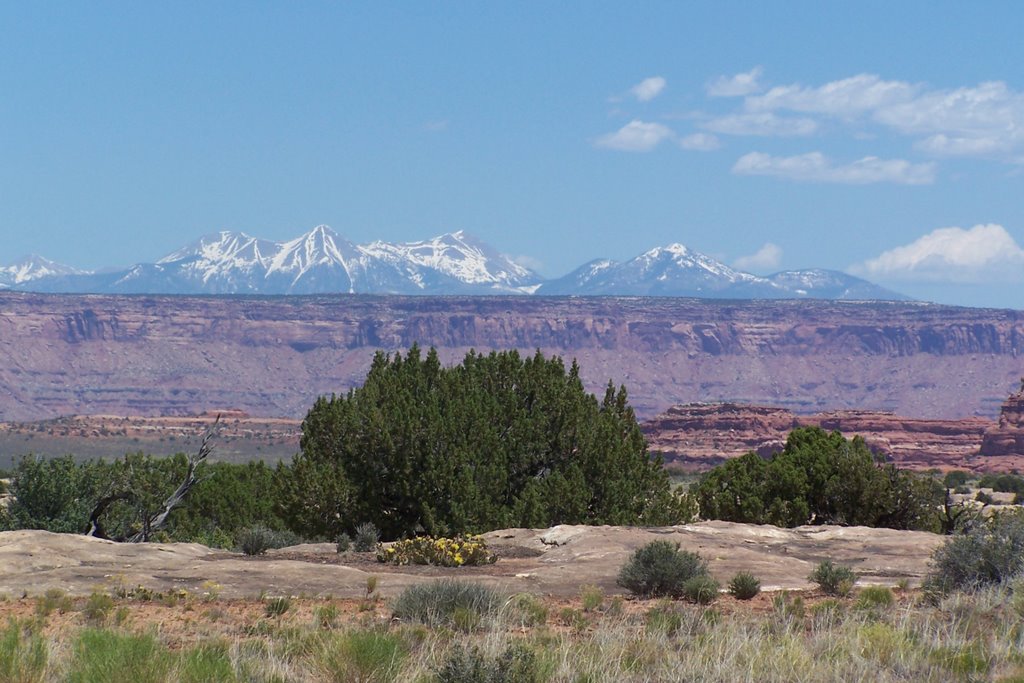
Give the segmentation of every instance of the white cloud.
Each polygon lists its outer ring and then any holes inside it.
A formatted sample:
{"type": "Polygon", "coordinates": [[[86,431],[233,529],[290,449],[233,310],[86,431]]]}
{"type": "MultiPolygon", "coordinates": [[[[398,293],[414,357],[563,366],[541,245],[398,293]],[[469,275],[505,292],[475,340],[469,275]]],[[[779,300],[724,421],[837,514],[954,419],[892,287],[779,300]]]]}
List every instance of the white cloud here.
{"type": "Polygon", "coordinates": [[[658,96],[663,90],[667,84],[666,79],[660,76],[656,76],[645,79],[630,89],[630,93],[638,100],[642,102],[647,102],[658,96]]]}
{"type": "Polygon", "coordinates": [[[912,185],[930,184],[934,181],[935,167],[930,163],[916,164],[900,159],[882,159],[875,157],[866,157],[845,165],[835,165],[820,152],[814,152],[788,157],[779,157],[757,152],[752,152],[740,158],[733,167],[733,172],[742,175],[760,175],[807,182],[821,182],[847,184],[869,184],[883,182],[912,185]]]}
{"type": "Polygon", "coordinates": [[[673,138],[675,134],[670,128],[661,124],[633,120],[617,131],[599,137],[594,144],[599,147],[621,151],[644,152],[652,150],[665,140],[673,138]]]}
{"type": "Polygon", "coordinates": [[[792,85],[775,87],[762,94],[749,96],[744,101],[744,111],[749,112],[787,111],[828,116],[845,121],[869,121],[904,135],[921,138],[917,144],[918,149],[935,155],[988,157],[1018,163],[1024,146],[1024,93],[1014,91],[1001,81],[984,82],[972,87],[952,89],[930,89],[923,85],[884,79],[872,74],[861,74],[848,78],[830,82],[818,87],[792,85]]]}
{"type": "Polygon", "coordinates": [[[762,90],[759,80],[763,72],[762,67],[758,66],[748,72],[736,74],[730,77],[720,76],[707,86],[707,94],[712,97],[735,97],[753,94],[762,90]]]}
{"type": "Polygon", "coordinates": [[[720,141],[716,136],[711,134],[698,132],[679,139],[678,144],[684,149],[694,151],[712,151],[720,147],[720,141]]]}
{"type": "Polygon", "coordinates": [[[1021,281],[1024,277],[1024,250],[1002,226],[997,224],[983,224],[967,229],[951,227],[937,229],[908,244],[884,252],[877,257],[853,266],[850,270],[872,277],[911,280],[940,281],[962,283],[990,283],[996,281],[1021,281]]]}
{"type": "Polygon", "coordinates": [[[771,112],[752,112],[728,115],[716,118],[704,123],[703,127],[714,132],[730,135],[777,136],[805,136],[813,134],[818,128],[817,122],[808,118],[796,118],[780,117],[771,112]]]}
{"type": "Polygon", "coordinates": [[[745,107],[751,111],[766,111],[784,109],[798,112],[824,114],[845,118],[853,117],[879,108],[910,101],[920,88],[901,81],[885,81],[876,75],[861,74],[853,77],[827,83],[817,88],[793,85],[775,87],[763,94],[746,98],[745,107]]]}
{"type": "Polygon", "coordinates": [[[763,245],[758,251],[753,254],[741,257],[736,259],[733,264],[736,269],[747,271],[756,271],[775,270],[780,266],[783,251],[780,247],[772,243],[768,242],[763,245]]]}

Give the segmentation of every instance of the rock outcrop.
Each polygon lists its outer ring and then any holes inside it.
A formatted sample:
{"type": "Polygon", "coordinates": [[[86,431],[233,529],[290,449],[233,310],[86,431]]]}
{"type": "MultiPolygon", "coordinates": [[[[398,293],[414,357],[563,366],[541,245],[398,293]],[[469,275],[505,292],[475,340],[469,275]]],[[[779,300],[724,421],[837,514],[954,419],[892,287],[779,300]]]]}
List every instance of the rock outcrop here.
{"type": "Polygon", "coordinates": [[[798,413],[859,408],[932,418],[996,414],[1008,384],[1021,377],[1024,359],[1024,312],[918,304],[811,301],[716,301],[672,298],[472,297],[384,297],[344,295],[300,297],[219,297],[46,295],[0,292],[0,421],[31,421],[73,414],[192,415],[229,405],[255,417],[302,417],[317,395],[344,391],[361,382],[376,350],[399,351],[415,343],[438,346],[443,362],[458,362],[466,351],[515,348],[530,354],[537,349],[579,360],[588,389],[601,393],[608,380],[626,385],[639,416],[650,417],[679,402],[716,401],[778,405],[798,413]]]}
{"type": "Polygon", "coordinates": [[[1024,459],[1024,379],[1022,379],[1020,391],[1013,394],[1004,402],[997,423],[985,432],[980,451],[981,455],[991,457],[1019,457],[1024,459]]]}
{"type": "Polygon", "coordinates": [[[977,456],[982,437],[995,423],[987,418],[968,418],[956,420],[921,419],[902,417],[890,412],[864,411],[833,411],[811,415],[799,415],[781,408],[727,403],[674,406],[664,413],[644,423],[643,427],[652,451],[661,453],[667,462],[694,469],[705,469],[753,450],[765,457],[782,449],[789,431],[800,426],[819,426],[827,430],[839,430],[849,437],[860,435],[875,452],[883,454],[903,467],[920,469],[935,468],[985,469],[994,463],[978,461],[977,456]]]}

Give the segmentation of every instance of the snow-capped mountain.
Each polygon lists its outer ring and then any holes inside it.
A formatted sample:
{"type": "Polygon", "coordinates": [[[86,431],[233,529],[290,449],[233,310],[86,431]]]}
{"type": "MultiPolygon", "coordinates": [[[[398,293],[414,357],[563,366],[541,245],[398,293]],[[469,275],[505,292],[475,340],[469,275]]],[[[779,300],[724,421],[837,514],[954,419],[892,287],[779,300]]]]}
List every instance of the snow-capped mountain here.
{"type": "Polygon", "coordinates": [[[401,243],[375,242],[358,246],[322,224],[294,239],[278,243],[231,230],[207,235],[151,263],[140,263],[123,270],[98,273],[83,272],[33,256],[0,270],[0,288],[65,293],[178,294],[301,294],[346,293],[447,295],[460,294],[502,294],[672,296],[743,299],[821,298],[826,299],[900,300],[906,297],[841,272],[822,270],[786,271],[763,277],[740,271],[680,244],[657,247],[623,263],[605,259],[594,260],[563,277],[545,282],[540,276],[460,230],[427,240],[401,243]]]}
{"type": "Polygon", "coordinates": [[[796,298],[808,298],[846,300],[874,300],[907,301],[909,297],[887,289],[863,279],[838,271],[822,269],[807,269],[778,272],[767,277],[778,286],[792,292],[796,298]]]}
{"type": "Polygon", "coordinates": [[[285,242],[266,241],[240,232],[225,231],[205,236],[153,263],[142,263],[116,273],[65,273],[38,281],[24,289],[58,292],[213,294],[305,294],[328,293],[418,294],[479,294],[528,293],[538,286],[542,278],[461,231],[424,241],[393,244],[379,241],[368,245],[357,245],[341,237],[329,227],[321,224],[302,236],[285,242]]]}
{"type": "Polygon", "coordinates": [[[765,277],[738,271],[706,255],[678,243],[654,248],[626,262],[617,262],[605,259],[595,260],[559,279],[545,282],[536,292],[543,295],[619,295],[746,299],[779,299],[804,298],[874,300],[906,300],[903,296],[841,272],[824,270],[808,270],[788,271],[765,277]]]}
{"type": "Polygon", "coordinates": [[[83,273],[73,267],[55,262],[34,254],[30,254],[16,261],[5,267],[0,267],[0,288],[8,288],[26,284],[44,278],[50,278],[83,273]]]}

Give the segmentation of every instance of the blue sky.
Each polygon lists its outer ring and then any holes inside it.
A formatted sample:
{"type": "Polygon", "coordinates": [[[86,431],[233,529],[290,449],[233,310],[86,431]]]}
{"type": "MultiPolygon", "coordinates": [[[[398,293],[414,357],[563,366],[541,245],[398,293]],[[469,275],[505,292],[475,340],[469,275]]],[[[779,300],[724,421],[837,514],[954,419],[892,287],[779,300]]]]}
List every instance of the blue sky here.
{"type": "Polygon", "coordinates": [[[1020,36],[1024,6],[1016,2],[700,3],[3,3],[0,11],[0,264],[32,251],[84,269],[154,260],[205,233],[231,228],[269,239],[286,239],[324,222],[355,242],[412,240],[462,228],[553,277],[596,257],[628,258],[653,246],[678,242],[758,273],[813,266],[847,270],[909,294],[942,302],[1024,308],[1024,50],[1020,36]]]}

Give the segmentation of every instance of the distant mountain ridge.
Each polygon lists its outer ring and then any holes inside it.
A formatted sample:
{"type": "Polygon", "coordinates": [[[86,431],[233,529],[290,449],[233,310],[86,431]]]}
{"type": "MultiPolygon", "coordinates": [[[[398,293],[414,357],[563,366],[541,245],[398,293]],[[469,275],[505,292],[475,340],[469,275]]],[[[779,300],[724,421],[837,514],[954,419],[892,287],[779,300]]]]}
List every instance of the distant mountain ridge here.
{"type": "Polygon", "coordinates": [[[665,296],[708,298],[763,299],[810,298],[864,300],[908,300],[904,296],[842,272],[825,270],[786,271],[765,277],[739,271],[679,243],[655,248],[623,263],[599,258],[558,279],[547,280],[461,230],[427,240],[399,243],[377,241],[364,245],[354,244],[323,224],[292,240],[276,242],[229,230],[207,235],[151,263],[138,263],[126,269],[89,273],[33,255],[0,270],[0,289],[43,292],[114,294],[239,294],[272,295],[337,293],[455,295],[473,294],[665,296]]]}

